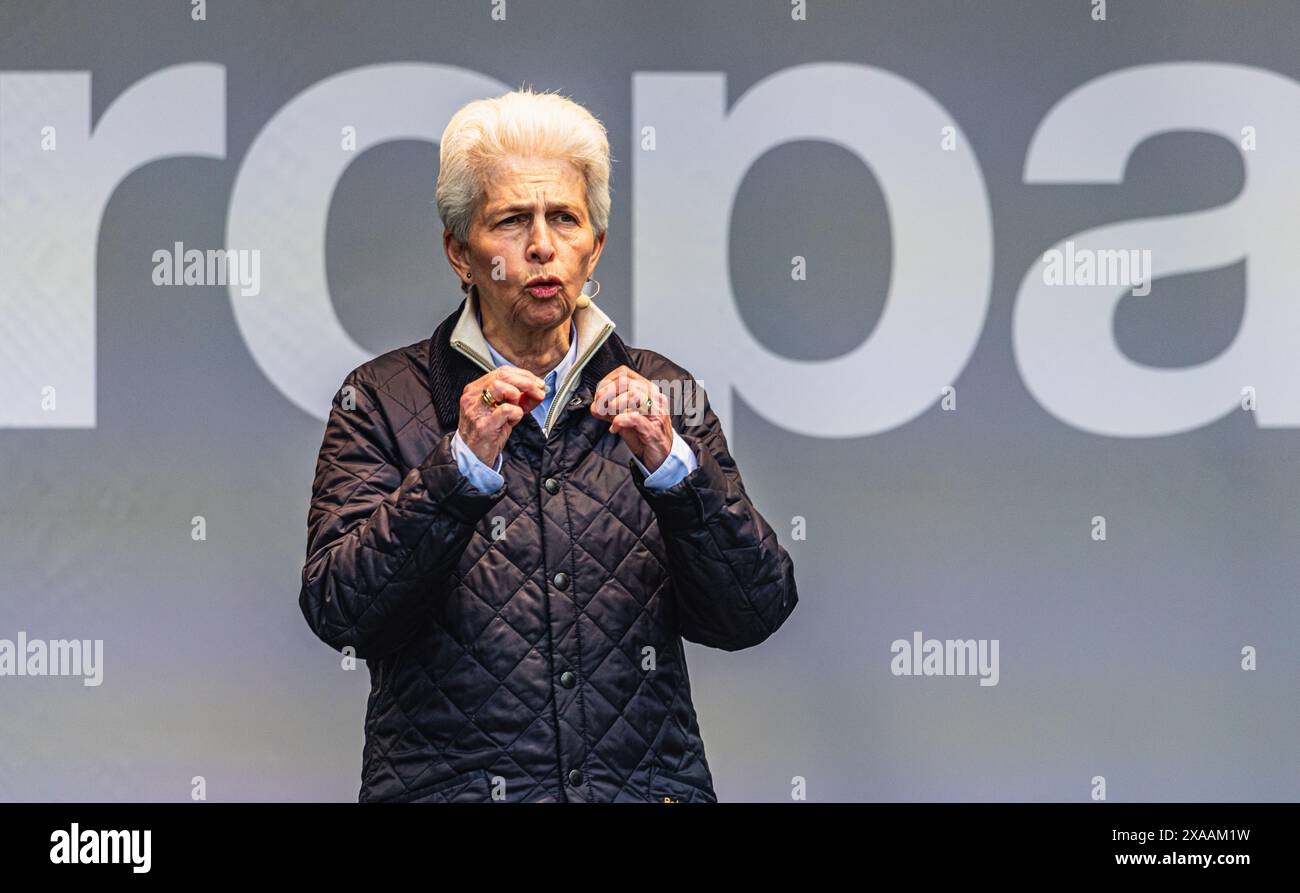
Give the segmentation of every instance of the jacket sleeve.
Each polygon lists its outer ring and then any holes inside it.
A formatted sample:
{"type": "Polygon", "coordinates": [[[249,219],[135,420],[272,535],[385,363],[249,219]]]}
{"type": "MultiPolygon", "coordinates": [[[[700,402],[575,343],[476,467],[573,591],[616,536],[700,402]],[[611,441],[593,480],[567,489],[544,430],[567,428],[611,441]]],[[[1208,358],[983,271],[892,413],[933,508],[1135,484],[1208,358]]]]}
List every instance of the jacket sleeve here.
{"type": "Polygon", "coordinates": [[[775,533],[747,496],[737,465],[729,453],[721,425],[697,382],[700,424],[685,426],[678,432],[694,453],[698,466],[675,485],[660,490],[645,487],[645,475],[633,458],[628,463],[636,487],[654,510],[666,550],[674,585],[681,635],[690,641],[732,652],[759,644],[779,628],[792,611],[798,600],[792,559],[778,541],[775,533]]]}
{"type": "Polygon", "coordinates": [[[480,519],[505,495],[504,485],[493,493],[482,493],[460,472],[452,446],[454,431],[443,435],[421,464],[405,471],[394,458],[393,433],[374,393],[355,371],[347,377],[332,407],[318,457],[309,512],[307,553],[298,604],[315,635],[337,650],[352,646],[360,659],[380,658],[401,646],[435,604],[480,519]],[[355,408],[344,408],[343,395],[350,392],[355,400],[355,408]]]}

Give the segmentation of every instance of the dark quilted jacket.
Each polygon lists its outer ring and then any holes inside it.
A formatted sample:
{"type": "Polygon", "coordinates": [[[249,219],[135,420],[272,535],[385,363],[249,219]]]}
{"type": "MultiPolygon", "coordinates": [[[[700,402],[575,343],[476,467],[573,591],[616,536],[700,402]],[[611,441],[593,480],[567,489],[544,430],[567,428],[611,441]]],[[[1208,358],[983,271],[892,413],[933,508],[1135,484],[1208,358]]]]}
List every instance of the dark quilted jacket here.
{"type": "Polygon", "coordinates": [[[626,346],[596,305],[576,311],[580,350],[568,381],[558,385],[545,434],[532,415],[525,415],[503,447],[500,491],[476,491],[458,469],[451,447],[464,385],[493,368],[468,297],[429,339],[380,355],[349,373],[330,411],[314,479],[299,605],[315,635],[337,650],[353,649],[370,671],[360,801],[716,801],[692,699],[682,639],[730,651],[757,645],[779,628],[798,602],[792,560],[747,495],[716,416],[707,403],[675,407],[673,425],[694,451],[700,467],[670,489],[650,490],[624,442],[588,411],[597,382],[623,363],[651,380],[693,380],[688,372],[654,351],[626,346]]]}

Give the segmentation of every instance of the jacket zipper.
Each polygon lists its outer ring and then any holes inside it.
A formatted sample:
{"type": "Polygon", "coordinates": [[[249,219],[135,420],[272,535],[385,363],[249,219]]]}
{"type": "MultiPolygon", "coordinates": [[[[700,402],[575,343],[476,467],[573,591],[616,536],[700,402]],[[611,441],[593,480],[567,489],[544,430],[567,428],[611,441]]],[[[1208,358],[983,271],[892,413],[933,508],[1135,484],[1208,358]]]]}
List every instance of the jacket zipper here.
{"type": "Polygon", "coordinates": [[[493,364],[475,352],[462,341],[457,340],[452,342],[453,347],[464,355],[475,361],[479,366],[490,372],[495,368],[493,364]]]}
{"type": "MultiPolygon", "coordinates": [[[[604,343],[613,326],[607,323],[590,346],[577,360],[564,381],[554,394],[542,427],[543,436],[548,438],[551,425],[561,401],[567,398],[571,385],[580,374],[592,354],[604,343]]],[[[454,348],[474,361],[488,372],[492,371],[496,366],[478,354],[460,340],[451,342],[454,348]]]]}
{"type": "Polygon", "coordinates": [[[591,345],[575,363],[562,385],[558,387],[548,411],[542,430],[544,437],[549,437],[550,430],[558,407],[562,401],[567,399],[571,389],[570,385],[581,373],[591,355],[604,343],[613,326],[606,324],[591,345]]]}

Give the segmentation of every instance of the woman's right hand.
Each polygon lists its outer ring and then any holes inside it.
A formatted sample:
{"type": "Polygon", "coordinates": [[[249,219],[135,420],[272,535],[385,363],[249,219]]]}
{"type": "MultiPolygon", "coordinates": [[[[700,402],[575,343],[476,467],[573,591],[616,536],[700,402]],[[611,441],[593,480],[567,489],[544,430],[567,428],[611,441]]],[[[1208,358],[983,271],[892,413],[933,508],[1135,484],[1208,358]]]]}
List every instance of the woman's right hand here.
{"type": "Polygon", "coordinates": [[[515,425],[545,399],[545,382],[534,374],[519,367],[506,365],[498,368],[467,384],[460,399],[458,429],[461,439],[486,466],[493,467],[499,453],[515,425]],[[486,388],[499,403],[495,408],[484,402],[482,393],[486,388]]]}

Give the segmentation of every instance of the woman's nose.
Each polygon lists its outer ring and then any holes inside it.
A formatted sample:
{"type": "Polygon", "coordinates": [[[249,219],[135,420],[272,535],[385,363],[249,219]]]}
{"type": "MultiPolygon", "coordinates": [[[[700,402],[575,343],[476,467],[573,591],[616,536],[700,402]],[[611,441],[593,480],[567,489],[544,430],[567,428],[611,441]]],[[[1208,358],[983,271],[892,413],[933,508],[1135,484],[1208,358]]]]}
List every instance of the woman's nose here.
{"type": "Polygon", "coordinates": [[[548,259],[554,252],[553,242],[547,225],[543,223],[534,225],[530,249],[535,255],[544,260],[548,259]]]}

